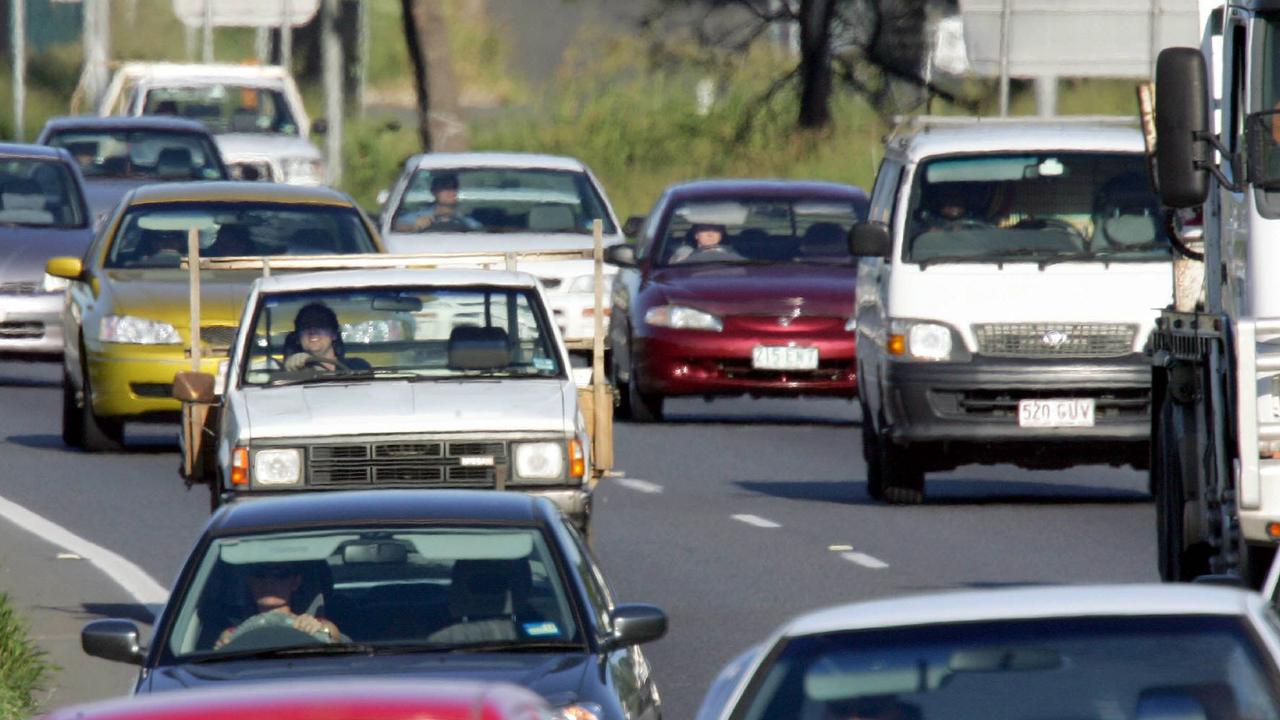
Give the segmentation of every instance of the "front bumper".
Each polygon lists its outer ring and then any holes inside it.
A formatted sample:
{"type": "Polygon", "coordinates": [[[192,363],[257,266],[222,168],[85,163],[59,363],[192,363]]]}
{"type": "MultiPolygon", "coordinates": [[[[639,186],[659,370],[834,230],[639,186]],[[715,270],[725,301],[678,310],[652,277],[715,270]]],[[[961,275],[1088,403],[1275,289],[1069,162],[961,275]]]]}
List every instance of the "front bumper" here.
{"type": "Polygon", "coordinates": [[[665,395],[778,395],[783,396],[820,395],[854,397],[857,393],[854,333],[842,331],[814,333],[780,331],[772,332],[717,332],[651,328],[647,336],[636,336],[632,350],[632,379],[644,392],[665,395]],[[816,370],[757,370],[752,367],[752,349],[760,345],[791,346],[818,348],[819,365],[816,370]]]}
{"type": "Polygon", "coordinates": [[[45,356],[56,358],[63,353],[63,329],[61,317],[64,294],[60,292],[52,293],[0,294],[0,356],[45,356]]]}
{"type": "MultiPolygon", "coordinates": [[[[157,419],[173,419],[180,410],[181,404],[171,396],[175,373],[191,369],[191,361],[184,356],[184,346],[172,345],[130,345],[109,343],[88,351],[87,358],[91,395],[90,400],[94,413],[101,417],[141,419],[153,416],[157,419]]],[[[201,361],[201,371],[216,375],[225,356],[218,355],[206,356],[201,361]]]]}
{"type": "Polygon", "coordinates": [[[1147,442],[1150,434],[1150,362],[1144,355],[1134,354],[1122,358],[1051,360],[997,359],[979,357],[964,363],[888,362],[883,399],[888,438],[899,444],[931,442],[1021,443],[1042,444],[1046,441],[1077,441],[1095,443],[1100,441],[1147,442]],[[1017,409],[1019,399],[1094,398],[1096,410],[1094,427],[1020,428],[1017,409]]]}

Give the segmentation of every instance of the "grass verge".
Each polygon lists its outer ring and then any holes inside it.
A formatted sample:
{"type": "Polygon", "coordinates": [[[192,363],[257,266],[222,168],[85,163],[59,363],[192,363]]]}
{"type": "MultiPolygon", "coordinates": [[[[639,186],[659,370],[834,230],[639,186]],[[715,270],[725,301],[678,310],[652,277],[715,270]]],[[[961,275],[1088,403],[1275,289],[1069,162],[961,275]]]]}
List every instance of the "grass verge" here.
{"type": "Polygon", "coordinates": [[[10,603],[7,595],[0,592],[0,720],[14,720],[31,716],[37,709],[36,694],[43,689],[51,666],[44,657],[44,653],[29,639],[27,627],[10,603]]]}

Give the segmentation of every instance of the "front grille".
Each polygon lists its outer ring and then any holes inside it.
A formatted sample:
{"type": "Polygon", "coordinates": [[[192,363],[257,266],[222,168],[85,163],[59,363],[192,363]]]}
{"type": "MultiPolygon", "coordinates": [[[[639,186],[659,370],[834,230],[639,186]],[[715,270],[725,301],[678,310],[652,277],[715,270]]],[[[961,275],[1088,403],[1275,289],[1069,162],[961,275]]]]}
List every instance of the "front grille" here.
{"type": "Polygon", "coordinates": [[[238,327],[234,326],[213,325],[211,326],[201,326],[200,331],[200,336],[202,341],[214,348],[230,348],[234,343],[238,327]]]}
{"type": "Polygon", "coordinates": [[[1129,324],[1089,323],[995,323],[973,325],[979,353],[995,357],[1114,357],[1131,354],[1138,326],[1129,324]]]}
{"type": "Polygon", "coordinates": [[[30,321],[24,322],[15,321],[11,322],[0,322],[0,339],[38,339],[44,336],[44,327],[43,323],[35,321],[30,321]]]}
{"type": "Polygon", "coordinates": [[[36,294],[41,292],[41,282],[0,282],[0,294],[19,294],[23,295],[32,294],[36,294]]]}
{"type": "Polygon", "coordinates": [[[1025,399],[1092,398],[1095,402],[1095,416],[1098,422],[1138,419],[1149,416],[1150,392],[1147,388],[1069,388],[1065,389],[978,389],[931,391],[931,401],[937,411],[944,416],[1016,420],[1018,413],[1018,402],[1025,399]]]}
{"type": "Polygon", "coordinates": [[[441,487],[494,487],[497,469],[507,466],[508,450],[506,442],[453,442],[429,440],[400,440],[318,445],[307,447],[308,478],[311,484],[324,486],[441,487]],[[493,465],[463,465],[463,457],[493,457],[493,465]]]}

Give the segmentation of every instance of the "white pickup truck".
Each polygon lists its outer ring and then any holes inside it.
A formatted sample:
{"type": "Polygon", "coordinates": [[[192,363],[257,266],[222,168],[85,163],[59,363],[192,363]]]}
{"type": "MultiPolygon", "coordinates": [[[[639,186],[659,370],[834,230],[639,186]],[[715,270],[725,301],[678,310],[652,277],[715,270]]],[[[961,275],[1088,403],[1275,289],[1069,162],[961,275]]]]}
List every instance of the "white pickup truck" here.
{"type": "MultiPolygon", "coordinates": [[[[178,373],[173,394],[184,402],[182,471],[188,482],[209,483],[213,506],[235,499],[286,492],[381,488],[487,488],[525,491],[550,497],[581,530],[588,527],[593,486],[611,465],[612,395],[597,372],[590,387],[578,388],[564,341],[554,322],[537,278],[514,270],[516,255],[493,255],[267,258],[265,276],[254,282],[223,377],[196,372],[178,373]],[[448,266],[485,264],[511,267],[507,270],[457,269],[448,266]],[[321,349],[315,337],[328,332],[330,346],[321,349]],[[336,271],[270,275],[299,269],[336,271]]],[[[203,259],[198,266],[264,264],[261,259],[203,259]]],[[[529,253],[523,259],[566,260],[567,253],[529,253]]]]}

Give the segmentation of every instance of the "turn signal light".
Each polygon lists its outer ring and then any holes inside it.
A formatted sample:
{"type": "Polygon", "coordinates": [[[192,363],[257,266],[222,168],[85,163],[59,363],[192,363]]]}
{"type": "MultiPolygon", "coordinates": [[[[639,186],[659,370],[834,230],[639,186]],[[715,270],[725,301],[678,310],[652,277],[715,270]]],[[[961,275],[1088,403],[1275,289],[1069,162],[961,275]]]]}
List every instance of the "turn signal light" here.
{"type": "Polygon", "coordinates": [[[906,341],[904,335],[896,334],[891,334],[888,339],[887,348],[888,352],[893,355],[904,355],[906,352],[906,341]]]}
{"type": "Polygon", "coordinates": [[[568,442],[568,447],[570,462],[570,477],[575,478],[584,478],[586,471],[586,465],[582,445],[578,440],[572,440],[568,442]]]}
{"type": "Polygon", "coordinates": [[[232,459],[231,478],[230,478],[232,486],[247,486],[249,483],[249,458],[247,448],[241,447],[234,449],[232,459]]]}
{"type": "Polygon", "coordinates": [[[1280,539],[1280,522],[1271,522],[1267,524],[1266,528],[1268,536],[1273,539],[1280,539]]]}

